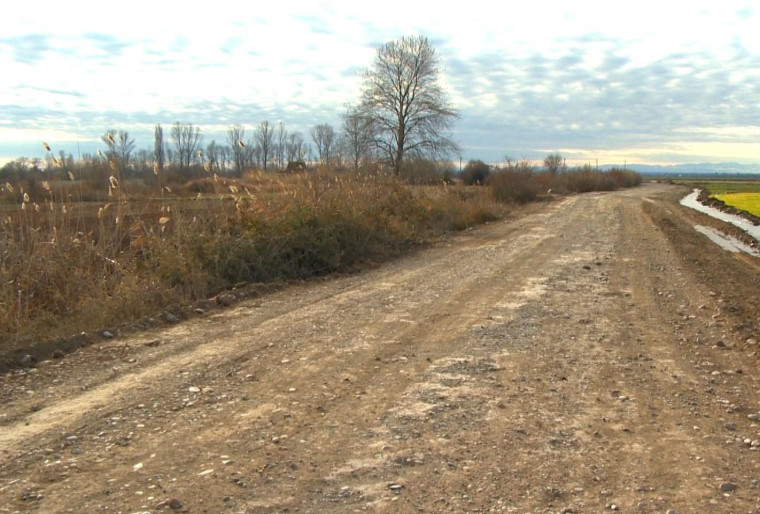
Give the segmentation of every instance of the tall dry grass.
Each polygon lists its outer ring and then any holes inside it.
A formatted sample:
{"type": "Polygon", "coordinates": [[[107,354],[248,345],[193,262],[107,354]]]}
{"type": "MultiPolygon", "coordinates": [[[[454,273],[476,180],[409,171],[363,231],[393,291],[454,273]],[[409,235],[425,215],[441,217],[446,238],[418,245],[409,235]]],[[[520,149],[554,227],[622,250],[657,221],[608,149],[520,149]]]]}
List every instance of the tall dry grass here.
{"type": "Polygon", "coordinates": [[[181,186],[165,182],[127,181],[117,168],[109,175],[94,179],[39,184],[31,196],[24,184],[6,185],[3,192],[5,204],[0,205],[0,311],[0,344],[5,349],[41,339],[49,339],[94,330],[156,314],[170,306],[188,305],[240,282],[268,282],[307,278],[355,268],[394,256],[442,232],[456,230],[499,217],[504,209],[479,192],[464,194],[461,188],[446,185],[413,187],[385,177],[324,174],[281,175],[254,173],[232,180],[210,175],[181,186]],[[93,191],[93,184],[98,183],[102,191],[93,191]]]}
{"type": "Polygon", "coordinates": [[[201,172],[185,184],[170,170],[147,177],[129,177],[115,161],[99,160],[88,167],[61,171],[61,180],[40,180],[31,175],[19,182],[0,186],[0,313],[0,351],[35,341],[91,331],[156,314],[172,306],[188,306],[241,282],[278,282],[358,269],[370,263],[391,258],[446,231],[462,229],[501,217],[506,204],[534,201],[550,190],[560,194],[636,186],[642,177],[626,169],[601,173],[587,167],[558,174],[537,173],[526,163],[490,174],[489,188],[454,186],[441,182],[436,169],[407,170],[414,183],[439,185],[411,185],[383,176],[322,173],[278,174],[251,172],[234,179],[201,172]]]}

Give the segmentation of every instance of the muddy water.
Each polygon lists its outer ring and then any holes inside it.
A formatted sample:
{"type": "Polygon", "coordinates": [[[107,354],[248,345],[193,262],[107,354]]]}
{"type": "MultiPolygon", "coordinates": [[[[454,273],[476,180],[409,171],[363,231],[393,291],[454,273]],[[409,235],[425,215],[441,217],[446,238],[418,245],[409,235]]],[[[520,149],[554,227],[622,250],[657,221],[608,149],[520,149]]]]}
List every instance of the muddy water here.
{"type": "Polygon", "coordinates": [[[737,253],[741,251],[756,257],[760,257],[760,252],[756,249],[731,236],[722,233],[712,228],[699,225],[693,227],[699,232],[705,235],[712,241],[724,249],[728,251],[737,253]]]}
{"type": "Polygon", "coordinates": [[[715,208],[703,205],[698,201],[699,189],[693,189],[695,190],[680,201],[681,205],[691,208],[725,222],[730,223],[746,232],[760,242],[760,226],[754,225],[749,221],[739,216],[723,212],[715,208]]]}

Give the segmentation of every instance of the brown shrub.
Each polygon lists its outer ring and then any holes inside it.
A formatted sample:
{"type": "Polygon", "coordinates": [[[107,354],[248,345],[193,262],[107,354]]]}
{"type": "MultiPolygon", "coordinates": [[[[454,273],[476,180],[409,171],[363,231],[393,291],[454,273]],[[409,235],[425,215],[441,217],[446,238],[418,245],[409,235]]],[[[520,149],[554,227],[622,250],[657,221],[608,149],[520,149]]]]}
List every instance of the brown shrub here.
{"type": "Polygon", "coordinates": [[[512,202],[520,204],[527,203],[536,200],[542,188],[537,179],[537,176],[528,169],[520,168],[513,168],[501,170],[493,174],[489,177],[488,184],[491,189],[491,193],[494,199],[501,202],[512,202]]]}
{"type": "Polygon", "coordinates": [[[337,270],[352,270],[366,262],[386,259],[445,230],[459,229],[496,218],[502,210],[482,195],[470,196],[448,186],[411,187],[388,178],[326,175],[263,175],[247,177],[245,182],[231,182],[218,192],[219,184],[211,179],[196,180],[190,187],[195,194],[185,199],[163,188],[145,195],[144,186],[112,190],[109,200],[90,204],[52,198],[35,208],[32,200],[9,207],[0,221],[0,311],[0,339],[12,347],[34,340],[93,330],[156,313],[170,305],[186,305],[241,281],[278,281],[328,274],[337,270]]]}

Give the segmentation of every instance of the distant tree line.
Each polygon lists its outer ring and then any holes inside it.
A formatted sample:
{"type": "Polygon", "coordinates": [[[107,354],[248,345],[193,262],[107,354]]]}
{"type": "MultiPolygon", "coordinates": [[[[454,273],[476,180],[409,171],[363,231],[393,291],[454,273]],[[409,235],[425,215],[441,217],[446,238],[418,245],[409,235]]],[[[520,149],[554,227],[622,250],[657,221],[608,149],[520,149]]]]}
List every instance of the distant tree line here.
{"type": "Polygon", "coordinates": [[[47,146],[44,159],[18,159],[1,168],[0,176],[7,179],[29,170],[52,170],[62,177],[76,177],[83,169],[112,171],[126,178],[169,173],[188,178],[202,172],[240,174],[249,169],[276,170],[302,169],[308,164],[357,171],[364,167],[383,168],[396,175],[400,175],[406,164],[424,159],[439,159],[460,151],[450,136],[450,125],[458,116],[439,83],[440,67],[436,51],[424,36],[403,37],[379,47],[374,63],[364,72],[362,88],[357,103],[347,105],[341,117],[341,127],[337,130],[328,123],[317,124],[305,135],[299,131],[289,131],[282,122],[275,124],[265,119],[253,127],[238,124],[228,127],[225,141],[212,140],[206,143],[199,127],[187,122],[175,122],[167,131],[159,124],[154,127],[154,143],[152,149],[135,149],[135,139],[125,130],[108,130],[100,137],[105,147],[94,154],[83,153],[77,164],[71,155],[59,150],[58,156],[47,146]]]}
{"type": "MultiPolygon", "coordinates": [[[[265,119],[252,127],[236,123],[227,129],[225,140],[205,142],[200,128],[191,123],[176,121],[166,132],[161,124],[155,125],[153,148],[136,150],[134,138],[125,130],[107,130],[100,138],[104,147],[95,154],[84,153],[78,163],[70,153],[44,145],[45,159],[20,158],[5,165],[0,171],[0,183],[25,178],[30,170],[53,171],[47,175],[75,180],[90,177],[121,180],[137,177],[154,177],[160,183],[181,182],[209,174],[241,175],[249,169],[299,171],[312,167],[357,171],[361,169],[384,170],[397,176],[402,175],[411,183],[450,181],[452,173],[443,162],[448,157],[462,153],[450,136],[451,123],[459,117],[439,83],[440,67],[436,51],[425,37],[401,37],[378,48],[374,64],[364,72],[362,88],[356,104],[346,104],[338,130],[328,123],[314,125],[306,135],[299,131],[290,131],[283,122],[273,123],[265,119]]],[[[469,185],[486,185],[496,168],[478,160],[468,162],[461,175],[462,182],[469,185]]],[[[552,177],[568,173],[565,157],[556,152],[545,156],[542,169],[549,176],[536,186],[540,189],[555,181],[552,177]]],[[[539,168],[526,160],[516,161],[507,158],[504,170],[532,174],[539,168]]]]}

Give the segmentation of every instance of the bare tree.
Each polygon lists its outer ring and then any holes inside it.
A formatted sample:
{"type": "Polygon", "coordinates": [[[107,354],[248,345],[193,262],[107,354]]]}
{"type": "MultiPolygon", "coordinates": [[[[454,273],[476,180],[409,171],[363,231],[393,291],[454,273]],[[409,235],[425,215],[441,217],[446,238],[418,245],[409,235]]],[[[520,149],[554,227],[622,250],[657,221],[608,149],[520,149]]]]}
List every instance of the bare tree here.
{"type": "Polygon", "coordinates": [[[163,171],[166,161],[166,150],[164,142],[163,129],[160,124],[156,124],[154,131],[154,153],[155,163],[159,173],[163,171]]]}
{"type": "Polygon", "coordinates": [[[288,133],[286,148],[286,157],[288,162],[302,161],[305,154],[303,133],[298,132],[288,133]]]}
{"type": "Polygon", "coordinates": [[[227,138],[231,154],[231,158],[236,174],[240,175],[247,168],[251,167],[253,163],[254,141],[245,139],[246,134],[245,129],[242,125],[234,125],[227,130],[227,138]]]}
{"type": "Polygon", "coordinates": [[[118,166],[120,172],[123,172],[129,164],[135,146],[135,142],[134,138],[130,138],[128,131],[118,130],[120,131],[109,130],[100,138],[107,145],[106,157],[114,166],[118,166]]]}
{"type": "Polygon", "coordinates": [[[126,131],[119,130],[117,135],[116,150],[118,158],[125,169],[129,166],[135,146],[135,139],[130,137],[128,132],[126,131]]]}
{"type": "Polygon", "coordinates": [[[387,43],[378,49],[374,65],[365,72],[359,112],[371,122],[375,131],[373,143],[381,153],[385,155],[396,176],[400,173],[403,158],[408,154],[435,157],[440,157],[458,150],[449,133],[451,123],[458,117],[438,81],[440,71],[438,55],[425,36],[403,37],[387,43]]]}
{"type": "Polygon", "coordinates": [[[47,166],[47,170],[53,169],[57,169],[57,177],[61,178],[64,177],[68,177],[69,172],[74,169],[74,161],[72,153],[67,153],[63,150],[58,150],[58,158],[51,154],[48,159],[47,166]]]}
{"type": "Polygon", "coordinates": [[[221,171],[226,171],[229,167],[229,163],[231,162],[233,154],[231,147],[225,145],[220,147],[219,158],[219,167],[221,171]]]}
{"type": "Polygon", "coordinates": [[[322,163],[326,165],[329,165],[331,155],[336,142],[335,132],[332,126],[328,124],[321,124],[312,128],[311,133],[312,140],[316,146],[319,158],[322,163]]]}
{"type": "Polygon", "coordinates": [[[221,156],[223,147],[215,142],[213,139],[206,147],[206,157],[208,166],[207,171],[212,172],[216,172],[218,173],[222,171],[221,164],[221,156]]]}
{"type": "MultiPolygon", "coordinates": [[[[105,144],[107,148],[105,154],[106,159],[111,162],[115,162],[117,158],[116,141],[116,136],[117,132],[114,130],[108,130],[105,134],[101,136],[101,141],[105,144]]],[[[100,150],[97,151],[100,153],[100,150]]]]}
{"type": "Polygon", "coordinates": [[[255,135],[255,139],[262,162],[264,170],[266,171],[268,162],[271,159],[274,148],[274,127],[267,121],[262,121],[257,128],[255,135]]]}
{"type": "Polygon", "coordinates": [[[139,149],[135,154],[133,159],[133,163],[135,170],[135,174],[144,176],[152,173],[150,164],[153,156],[153,152],[148,149],[139,149]]]}
{"type": "Polygon", "coordinates": [[[559,153],[550,153],[544,160],[544,165],[550,174],[555,174],[563,167],[564,159],[559,153]]]}
{"type": "Polygon", "coordinates": [[[275,141],[275,148],[276,160],[278,168],[283,169],[284,165],[286,150],[287,137],[288,133],[283,123],[280,121],[278,124],[276,132],[274,137],[275,141]]]}
{"type": "Polygon", "coordinates": [[[198,127],[195,127],[191,124],[183,124],[177,121],[172,128],[171,135],[176,151],[176,156],[180,170],[188,171],[191,163],[195,159],[196,153],[200,146],[202,138],[198,127]]]}
{"type": "Polygon", "coordinates": [[[353,162],[354,171],[358,171],[361,162],[369,157],[372,148],[373,138],[373,130],[371,120],[349,106],[343,116],[343,127],[342,144],[344,148],[345,157],[353,162]]]}

